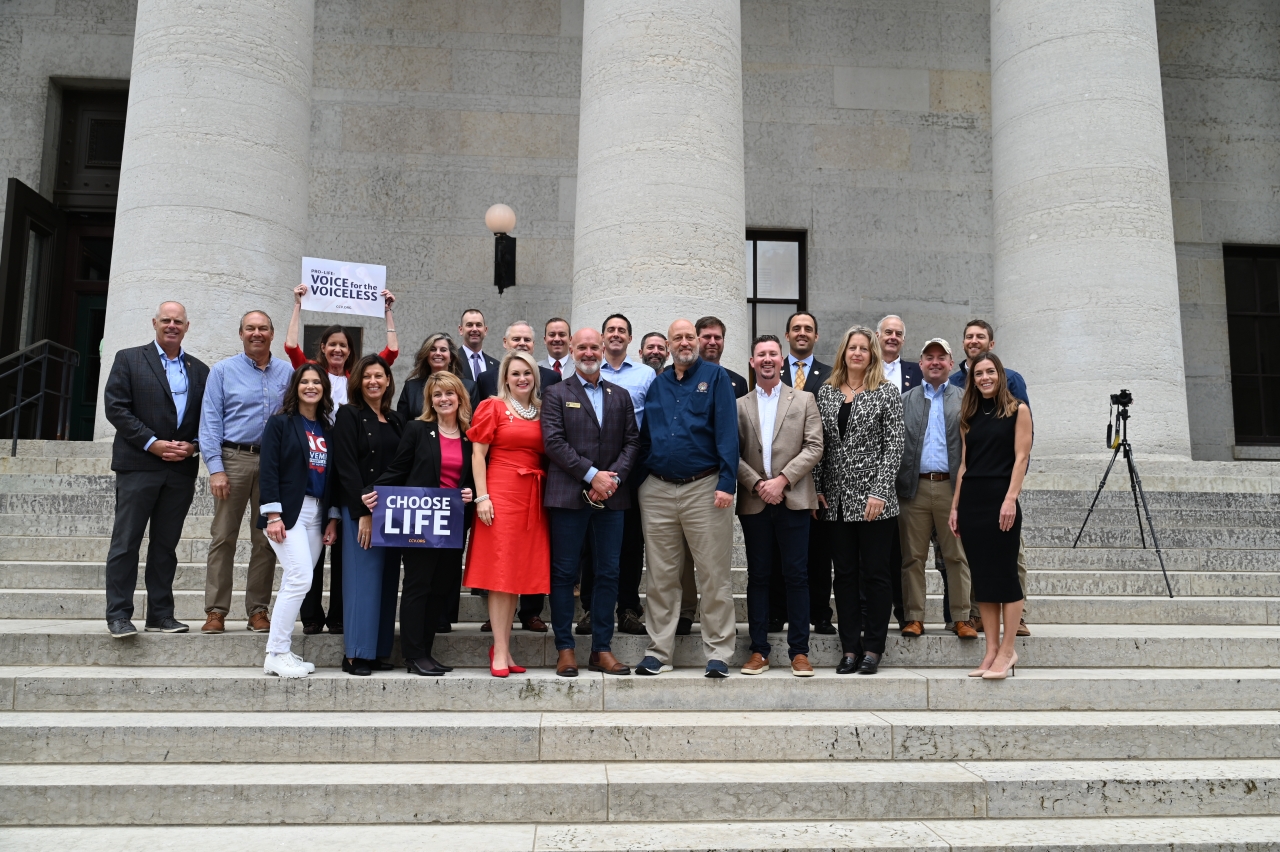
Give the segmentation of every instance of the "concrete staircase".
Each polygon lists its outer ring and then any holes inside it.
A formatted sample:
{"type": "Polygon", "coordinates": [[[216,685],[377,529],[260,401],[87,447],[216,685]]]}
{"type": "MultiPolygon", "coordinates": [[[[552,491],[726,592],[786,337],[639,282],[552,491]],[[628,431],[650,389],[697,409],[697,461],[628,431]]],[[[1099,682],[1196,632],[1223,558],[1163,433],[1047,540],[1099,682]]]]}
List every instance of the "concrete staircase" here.
{"type": "MultiPolygon", "coordinates": [[[[1020,641],[1018,677],[994,684],[965,677],[981,655],[981,641],[963,643],[934,623],[919,640],[892,636],[881,675],[837,677],[835,637],[812,637],[816,678],[795,680],[786,669],[785,641],[774,643],[777,669],[759,677],[707,681],[698,633],[680,640],[677,671],[655,678],[554,677],[551,637],[516,631],[514,652],[531,670],[503,681],[487,676],[480,600],[464,596],[461,626],[437,640],[437,656],[461,668],[443,679],[415,678],[398,671],[357,679],[340,673],[341,636],[295,636],[295,650],[320,667],[305,681],[280,681],[260,673],[265,638],[232,621],[225,636],[147,634],[112,641],[103,624],[102,575],[114,497],[104,444],[28,444],[0,466],[0,849],[92,849],[186,845],[499,850],[887,849],[1279,850],[1280,832],[1280,479],[1267,464],[1141,463],[1176,597],[1166,598],[1154,553],[1140,549],[1129,491],[1108,490],[1079,550],[1070,548],[1102,463],[1036,463],[1025,499],[1032,636],[1020,641]]],[[[180,554],[178,614],[198,630],[211,500],[202,479],[180,554]]],[[[633,664],[643,653],[644,637],[618,635],[614,651],[633,664]]],[[[930,619],[941,621],[938,576],[930,570],[930,619]]],[[[746,657],[745,625],[740,625],[737,663],[746,657]]]]}

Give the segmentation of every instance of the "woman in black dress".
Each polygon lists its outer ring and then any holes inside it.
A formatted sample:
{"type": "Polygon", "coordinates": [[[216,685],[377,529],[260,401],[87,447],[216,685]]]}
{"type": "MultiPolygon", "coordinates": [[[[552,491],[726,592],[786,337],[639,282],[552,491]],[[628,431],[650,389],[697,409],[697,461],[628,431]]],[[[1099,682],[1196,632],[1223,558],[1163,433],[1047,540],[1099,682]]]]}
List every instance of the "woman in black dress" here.
{"type": "Polygon", "coordinates": [[[1018,658],[1014,646],[1025,595],[1018,580],[1017,563],[1022,516],[1018,500],[1026,472],[1032,440],[1031,410],[1010,394],[1003,365],[997,356],[989,352],[978,355],[969,371],[960,417],[963,451],[950,517],[951,532],[960,537],[970,564],[973,594],[980,607],[987,646],[982,665],[968,676],[1002,680],[1013,672],[1018,658]],[[1002,614],[1005,627],[1003,638],[999,635],[1002,614]]]}

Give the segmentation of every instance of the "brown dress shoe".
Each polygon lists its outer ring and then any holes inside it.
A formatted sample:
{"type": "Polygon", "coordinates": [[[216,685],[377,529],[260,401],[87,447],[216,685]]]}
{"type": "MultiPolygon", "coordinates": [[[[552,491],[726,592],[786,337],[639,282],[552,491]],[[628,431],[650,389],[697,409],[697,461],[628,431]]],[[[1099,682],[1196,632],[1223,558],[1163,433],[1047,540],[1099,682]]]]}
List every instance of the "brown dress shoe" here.
{"type": "Polygon", "coordinates": [[[491,620],[487,620],[481,625],[480,630],[481,632],[485,632],[487,633],[492,632],[491,620]]]}
{"type": "Polygon", "coordinates": [[[1015,635],[1021,637],[1032,635],[1024,620],[1020,620],[1020,622],[1015,635]]]}
{"type": "Polygon", "coordinates": [[[750,659],[741,669],[741,673],[745,675],[757,675],[768,671],[770,667],[767,659],[761,654],[757,652],[753,652],[750,659]]]}
{"type": "Polygon", "coordinates": [[[265,633],[270,631],[270,622],[266,611],[259,611],[250,615],[247,624],[247,629],[253,632],[260,633],[265,633]]]}
{"type": "Polygon", "coordinates": [[[954,632],[960,639],[976,639],[979,635],[969,622],[965,621],[955,622],[954,632]]]}
{"type": "Polygon", "coordinates": [[[591,653],[589,660],[589,670],[612,675],[631,675],[631,669],[618,661],[610,651],[598,651],[591,653]]]}
{"type": "Polygon", "coordinates": [[[810,677],[814,676],[815,672],[806,655],[802,654],[798,654],[791,659],[791,667],[793,676],[802,677],[810,677]]]}
{"type": "Polygon", "coordinates": [[[647,632],[644,623],[636,612],[630,609],[625,609],[618,618],[618,627],[619,631],[632,635],[645,635],[647,632]]]}
{"type": "Polygon", "coordinates": [[[206,621],[200,631],[205,634],[221,634],[225,632],[225,614],[215,611],[211,611],[207,613],[206,621]]]}
{"type": "Polygon", "coordinates": [[[558,652],[558,659],[556,667],[556,675],[563,677],[577,677],[579,672],[576,663],[575,651],[571,649],[563,649],[558,652]]]}
{"type": "Polygon", "coordinates": [[[983,622],[981,616],[975,616],[970,619],[970,623],[974,630],[979,633],[983,632],[983,622]]]}
{"type": "Polygon", "coordinates": [[[924,626],[922,622],[918,621],[908,621],[901,629],[901,635],[905,637],[919,637],[923,634],[924,626]]]}
{"type": "Polygon", "coordinates": [[[522,622],[522,629],[528,631],[544,633],[549,629],[546,623],[538,616],[534,616],[522,622]]]}

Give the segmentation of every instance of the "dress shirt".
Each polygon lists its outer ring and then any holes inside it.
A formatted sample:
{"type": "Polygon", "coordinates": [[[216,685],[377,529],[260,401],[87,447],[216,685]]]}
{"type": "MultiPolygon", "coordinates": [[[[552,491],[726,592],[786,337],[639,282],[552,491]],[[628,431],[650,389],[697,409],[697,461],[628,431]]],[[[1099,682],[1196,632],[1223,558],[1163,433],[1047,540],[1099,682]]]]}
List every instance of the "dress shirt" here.
{"type": "MultiPolygon", "coordinates": [[[[567,380],[576,380],[580,382],[590,402],[599,425],[603,426],[603,415],[604,399],[603,390],[599,384],[599,376],[597,376],[597,382],[593,384],[585,379],[576,371],[567,380]]],[[[584,481],[590,484],[599,470],[594,465],[589,468],[584,477],[584,481]]]]}
{"type": "Polygon", "coordinates": [[[766,391],[758,383],[755,389],[759,414],[765,478],[770,480],[774,476],[772,465],[772,437],[774,433],[777,411],[781,393],[782,383],[778,382],[770,393],[766,391]]]}
{"type": "Polygon", "coordinates": [[[894,383],[901,393],[902,387],[902,366],[901,359],[899,358],[891,362],[885,362],[883,366],[886,379],[894,383]]]}
{"type": "MultiPolygon", "coordinates": [[[[165,372],[167,380],[176,410],[177,418],[176,422],[180,426],[183,420],[187,406],[189,391],[188,376],[184,360],[186,351],[180,348],[178,356],[170,360],[157,341],[155,345],[165,372]]],[[[144,446],[144,450],[148,450],[157,439],[154,435],[144,446]]]]}
{"type": "Polygon", "coordinates": [[[788,356],[788,364],[793,386],[795,381],[797,364],[803,364],[806,383],[807,383],[813,368],[814,357],[812,354],[804,358],[798,359],[792,354],[788,356]]]}
{"type": "Polygon", "coordinates": [[[606,359],[601,359],[600,377],[626,389],[631,396],[638,427],[642,426],[647,393],[657,375],[651,367],[626,358],[616,370],[606,359]]]}
{"type": "Polygon", "coordinates": [[[210,474],[224,472],[221,447],[224,441],[245,444],[260,444],[267,420],[280,409],[293,372],[288,362],[272,357],[265,368],[260,368],[247,354],[241,353],[216,363],[210,370],[203,401],[199,433],[200,447],[210,474]]]}
{"type": "Polygon", "coordinates": [[[927,380],[923,385],[925,398],[929,405],[929,411],[922,446],[920,473],[948,473],[950,469],[945,421],[944,402],[946,383],[936,389],[927,380]]]}
{"type": "Polygon", "coordinates": [[[739,454],[735,397],[729,374],[722,368],[698,357],[680,380],[674,367],[666,370],[654,380],[646,395],[647,417],[641,429],[642,457],[650,471],[674,479],[682,479],[712,468],[719,469],[717,490],[732,494],[736,487],[739,454]]]}
{"type": "MultiPolygon", "coordinates": [[[[1006,368],[1005,370],[1007,383],[1010,393],[1016,398],[1030,407],[1025,380],[1020,374],[1013,370],[1006,368]]],[[[967,358],[962,361],[959,369],[950,376],[949,383],[964,390],[967,379],[968,364],[967,358]]]]}
{"type": "Polygon", "coordinates": [[[549,356],[542,362],[544,366],[554,371],[559,375],[566,376],[573,372],[573,362],[571,357],[567,355],[558,359],[549,356]]]}
{"type": "Polygon", "coordinates": [[[468,361],[471,367],[473,380],[478,380],[479,376],[486,370],[486,362],[482,351],[474,352],[464,345],[461,349],[468,361]]]}

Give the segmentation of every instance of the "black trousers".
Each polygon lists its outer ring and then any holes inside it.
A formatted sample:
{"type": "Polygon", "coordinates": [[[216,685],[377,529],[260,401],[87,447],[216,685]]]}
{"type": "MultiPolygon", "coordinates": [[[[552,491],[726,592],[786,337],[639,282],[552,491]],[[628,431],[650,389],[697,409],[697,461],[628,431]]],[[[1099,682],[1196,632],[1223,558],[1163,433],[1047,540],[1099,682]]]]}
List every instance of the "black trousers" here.
{"type": "Polygon", "coordinates": [[[902,590],[902,558],[900,533],[896,518],[892,530],[892,540],[889,558],[889,578],[892,596],[892,608],[893,616],[900,626],[905,624],[905,613],[902,590]]]}
{"type": "Polygon", "coordinates": [[[832,558],[824,522],[815,520],[810,524],[809,540],[808,567],[810,604],[809,620],[815,625],[832,619],[833,613],[830,605],[832,594],[832,558]]]}
{"type": "Polygon", "coordinates": [[[644,562],[644,540],[638,494],[639,483],[635,483],[631,491],[631,507],[625,511],[623,535],[619,567],[619,576],[617,606],[618,613],[629,609],[638,615],[643,615],[639,592],[644,562]]]}
{"type": "MultiPolygon", "coordinates": [[[[340,541],[329,548],[330,562],[329,609],[327,621],[323,604],[325,548],[321,547],[319,557],[313,569],[312,584],[301,605],[300,618],[304,625],[313,624],[323,625],[341,630],[343,622],[342,575],[342,549],[340,541]]],[[[339,525],[339,537],[341,533],[341,525],[339,525]]]]}
{"type": "Polygon", "coordinates": [[[543,611],[545,602],[546,595],[542,594],[519,595],[518,616],[521,622],[527,621],[534,617],[540,617],[543,611]]]}
{"type": "Polygon", "coordinates": [[[406,661],[430,656],[437,629],[447,619],[451,606],[457,606],[459,588],[453,585],[455,573],[460,577],[463,549],[403,548],[402,553],[404,569],[399,621],[402,653],[406,661]]]}
{"type": "Polygon", "coordinates": [[[149,541],[144,578],[147,594],[146,622],[151,625],[174,615],[173,584],[177,565],[176,550],[195,491],[195,477],[180,473],[173,470],[145,471],[123,471],[116,474],[116,502],[115,517],[105,571],[107,621],[132,618],[139,563],[139,554],[142,537],[150,526],[149,541]]]}
{"type": "Polygon", "coordinates": [[[884,652],[892,603],[890,580],[890,552],[897,521],[896,517],[866,522],[822,521],[834,568],[834,590],[842,652],[857,655],[867,652],[880,654],[884,652]]]}

